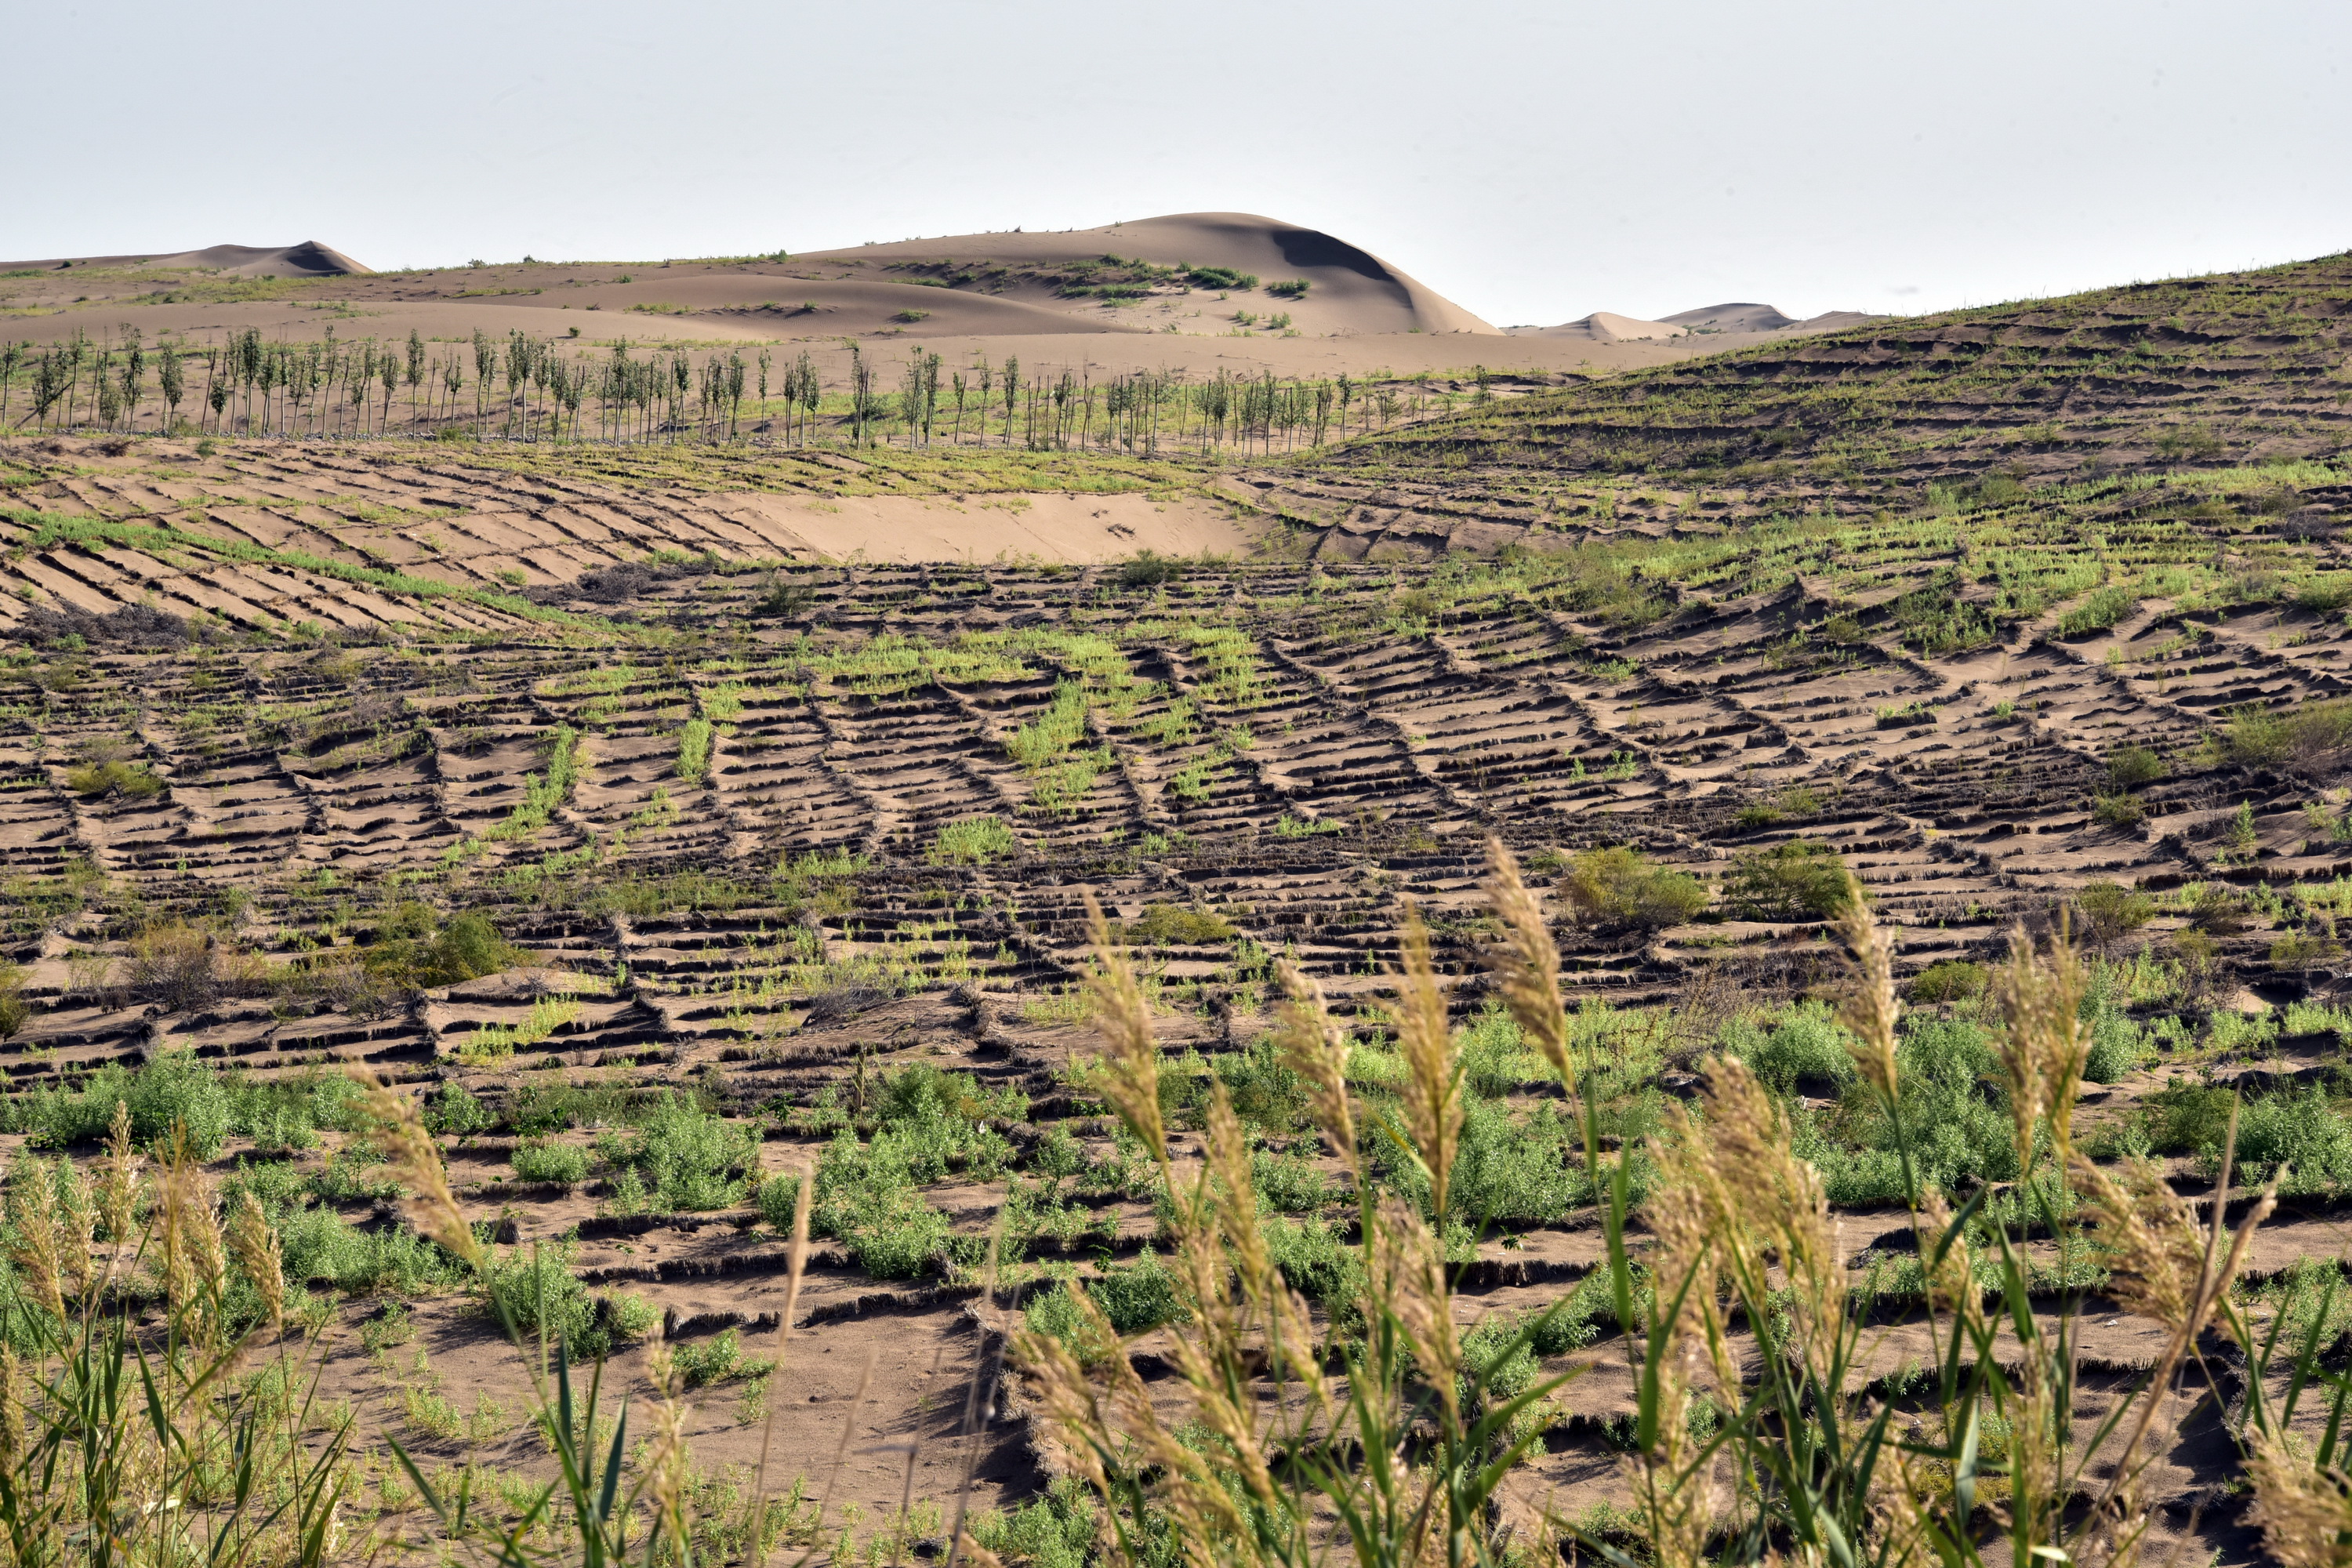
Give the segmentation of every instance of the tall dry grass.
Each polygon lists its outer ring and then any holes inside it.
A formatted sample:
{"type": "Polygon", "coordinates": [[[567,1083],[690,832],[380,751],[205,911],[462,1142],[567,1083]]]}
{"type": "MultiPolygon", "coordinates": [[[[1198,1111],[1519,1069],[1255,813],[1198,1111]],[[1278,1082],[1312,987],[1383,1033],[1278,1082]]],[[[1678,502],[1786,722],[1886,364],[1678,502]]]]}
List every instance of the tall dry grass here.
{"type": "MultiPolygon", "coordinates": [[[[1565,1545],[1623,1568],[1767,1561],[1874,1568],[2041,1563],[2127,1568],[2150,1549],[2149,1470],[2203,1386],[2224,1410],[2270,1550],[2293,1568],[2352,1563],[2352,1486],[2345,1476],[2342,1419],[2350,1382],[2318,1364],[2320,1310],[2257,1320],[2231,1289],[2250,1238],[2272,1208],[2267,1190],[2233,1231],[2224,1224],[2229,1171],[2202,1219],[2145,1163],[2097,1165],[2073,1141],[2073,1109],[2083,1079],[2082,964],[2064,938],[2039,946],[2019,931],[2000,979],[2001,1048],[2021,1173],[2055,1164],[2084,1204],[2114,1301],[2167,1329],[2158,1361],[2091,1423],[2082,1374],[2080,1295],[2040,1293],[2021,1238],[1986,1222],[1984,1191],[1961,1205],[1909,1177],[1915,1324],[1928,1335],[1924,1389],[1896,1398],[1884,1375],[1885,1304],[1861,1301],[1818,1175],[1792,1154],[1786,1112],[1737,1058],[1710,1061],[1696,1106],[1675,1112],[1647,1151],[1659,1173],[1633,1235],[1631,1157],[1601,1138],[1594,1061],[1574,1060],[1542,903],[1496,842],[1487,892],[1503,936],[1490,951],[1499,994],[1580,1110],[1622,1353],[1637,1393],[1622,1479],[1633,1506],[1611,1527],[1549,1517],[1537,1540],[1506,1530],[1502,1487],[1542,1432],[1536,1407],[1562,1380],[1555,1375],[1500,1398],[1483,1381],[1537,1334],[1532,1322],[1499,1354],[1465,1360],[1450,1263],[1425,1211],[1375,1188],[1359,1141],[1393,1139],[1443,1194],[1458,1123],[1461,1063],[1417,917],[1405,910],[1394,1018],[1407,1070],[1393,1119],[1352,1100],[1344,1076],[1349,1044],[1311,982],[1286,969],[1280,1039],[1318,1126],[1352,1181],[1364,1239],[1361,1289],[1318,1317],[1265,1258],[1249,1185],[1245,1132],[1213,1088],[1203,1159],[1179,1170],[1160,1118],[1159,1052],[1142,991],[1097,917],[1096,987],[1106,1099],[1166,1173],[1186,1326],[1172,1338],[1177,1392],[1155,1398],[1123,1354],[1078,1356],[1055,1337],[1016,1332],[1013,1350],[1036,1392],[1048,1453],[1100,1495],[1104,1554],[1116,1563],[1289,1568],[1349,1559],[1366,1568],[1536,1561],[1565,1545]],[[2288,1321],[2311,1324],[2300,1343],[2280,1343],[2288,1321]]],[[[1890,941],[1851,883],[1841,926],[1853,961],[1845,1010],[1861,1078],[1892,1121],[1911,1171],[1890,941]]],[[[1118,1342],[1107,1316],[1073,1289],[1097,1344],[1118,1342]]],[[[2032,1185],[2052,1234],[2068,1234],[2045,1183],[2032,1185]]]]}

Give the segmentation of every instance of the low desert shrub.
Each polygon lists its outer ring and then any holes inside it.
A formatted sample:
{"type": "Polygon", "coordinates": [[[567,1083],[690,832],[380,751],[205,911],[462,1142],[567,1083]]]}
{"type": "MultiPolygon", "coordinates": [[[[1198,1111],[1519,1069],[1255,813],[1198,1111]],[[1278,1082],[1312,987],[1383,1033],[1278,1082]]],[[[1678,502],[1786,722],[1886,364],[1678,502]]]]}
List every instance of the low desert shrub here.
{"type": "Polygon", "coordinates": [[[1696,877],[1654,865],[1639,849],[1619,847],[1582,851],[1572,858],[1559,885],[1579,917],[1600,925],[1658,928],[1689,921],[1707,907],[1707,890],[1696,877]]]}
{"type": "Polygon", "coordinates": [[[706,1111],[688,1099],[666,1091],[653,1102],[629,1137],[605,1136],[600,1150],[609,1163],[635,1180],[651,1206],[666,1210],[703,1211],[730,1207],[744,1197],[748,1173],[757,1166],[758,1137],[751,1129],[706,1111]]]}
{"type": "Polygon", "coordinates": [[[1969,1000],[1982,995],[1986,987],[1986,974],[1983,965],[1968,960],[1941,960],[1930,965],[1913,980],[1908,989],[1909,999],[1916,1004],[1937,1005],[1969,1000]]]}
{"type": "Polygon", "coordinates": [[[2109,881],[2089,883],[2077,892],[2075,901],[2089,933],[2101,943],[2109,942],[2147,924],[2155,913],[2155,900],[2148,894],[2109,881]]]}
{"type": "Polygon", "coordinates": [[[2217,745],[2223,759],[2247,767],[2281,766],[2307,769],[2326,765],[2352,748],[2352,699],[2334,699],[2266,710],[2247,706],[2233,710],[2217,745]]]}
{"type": "Polygon", "coordinates": [[[1725,904],[1747,919],[1768,921],[1821,920],[1834,917],[1846,903],[1849,873],[1842,857],[1827,847],[1799,839],[1738,856],[1724,884],[1725,904]]]}
{"type": "Polygon", "coordinates": [[[933,865],[968,864],[981,865],[1013,855],[1018,844],[1010,827],[994,816],[986,816],[944,825],[940,830],[929,858],[933,865]]]}
{"type": "Polygon", "coordinates": [[[516,1145],[509,1162],[520,1181],[574,1185],[586,1179],[589,1163],[588,1151],[579,1145],[529,1139],[516,1145]]]}

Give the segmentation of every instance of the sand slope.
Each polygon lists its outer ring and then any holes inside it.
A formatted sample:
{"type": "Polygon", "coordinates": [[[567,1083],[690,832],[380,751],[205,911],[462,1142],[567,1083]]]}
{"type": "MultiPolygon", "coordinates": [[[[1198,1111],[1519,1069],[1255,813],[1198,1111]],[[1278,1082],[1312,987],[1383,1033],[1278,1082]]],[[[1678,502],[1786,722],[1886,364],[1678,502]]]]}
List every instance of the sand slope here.
{"type": "Polygon", "coordinates": [[[154,267],[173,268],[201,268],[226,275],[250,278],[289,277],[369,276],[373,270],[341,252],[310,239],[295,245],[273,247],[223,245],[176,253],[69,258],[0,262],[0,269],[154,267]]]}
{"type": "Polygon", "coordinates": [[[1836,331],[1882,319],[1865,312],[1835,310],[1801,320],[1790,317],[1771,305],[1753,302],[1730,302],[1689,310],[1646,321],[1601,310],[1554,327],[1508,327],[1506,333],[1516,338],[1552,338],[1602,342],[1673,339],[1687,334],[1734,334],[1754,338],[1811,335],[1836,331]]]}

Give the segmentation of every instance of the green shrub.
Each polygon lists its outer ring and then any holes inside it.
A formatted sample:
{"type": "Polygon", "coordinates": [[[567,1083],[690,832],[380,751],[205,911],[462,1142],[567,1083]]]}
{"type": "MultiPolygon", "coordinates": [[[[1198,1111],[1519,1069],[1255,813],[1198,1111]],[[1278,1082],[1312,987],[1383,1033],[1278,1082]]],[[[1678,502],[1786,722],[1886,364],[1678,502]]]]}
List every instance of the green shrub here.
{"type": "Polygon", "coordinates": [[[579,1145],[528,1139],[513,1149],[509,1163],[520,1181],[574,1185],[585,1180],[588,1170],[588,1151],[579,1145]]]}
{"type": "Polygon", "coordinates": [[[2149,895],[2107,880],[2085,885],[2075,897],[2090,933],[2101,942],[2112,941],[2145,925],[2155,914],[2155,900],[2149,895]]]}
{"type": "Polygon", "coordinates": [[[2168,1154],[2200,1154],[2217,1148],[2226,1132],[2234,1096],[2229,1089],[2204,1086],[2176,1078],[2144,1100],[2147,1144],[2152,1152],[2168,1154]]]}
{"type": "Polygon", "coordinates": [[[923,1198],[909,1165],[906,1142],[890,1134],[878,1135],[870,1145],[860,1143],[853,1131],[844,1129],[818,1161],[812,1207],[814,1226],[823,1233],[840,1239],[862,1268],[877,1279],[909,1279],[935,1268],[945,1251],[950,1231],[946,1217],[923,1198]]]}
{"type": "Polygon", "coordinates": [[[604,1322],[611,1334],[618,1341],[631,1342],[646,1338],[664,1321],[663,1310],[648,1297],[634,1292],[614,1294],[604,1299],[604,1322]]]}
{"type": "Polygon", "coordinates": [[[1849,1047],[1850,1035],[1835,1020],[1826,1004],[1804,1001],[1790,1008],[1768,1033],[1748,1019],[1734,1020],[1719,1037],[1725,1050],[1741,1057],[1762,1082],[1783,1094],[1792,1092],[1803,1082],[1841,1086],[1853,1081],[1854,1069],[1849,1047]]]}
{"type": "MultiPolygon", "coordinates": [[[[2302,1092],[2271,1096],[2244,1102],[2240,1110],[2236,1158],[2241,1179],[2251,1184],[2265,1182],[2283,1165],[2291,1167],[2291,1174],[2282,1181],[2281,1191],[2303,1194],[2339,1191],[2352,1184],[2352,1132],[2323,1092],[2315,1089],[2302,1092]]],[[[2219,1171],[2219,1143],[2200,1161],[2209,1174],[2219,1171]]]]}
{"type": "Polygon", "coordinates": [[[2352,699],[2334,699],[2266,710],[2245,706],[2233,710],[2218,745],[2224,759],[2249,767],[2284,765],[2307,768],[2325,764],[2352,747],[2352,699]]]}
{"type": "Polygon", "coordinates": [[[2352,573],[2318,573],[2301,584],[2294,600],[2299,607],[2316,614],[2330,615],[2352,605],[2352,573]]]}
{"type": "Polygon", "coordinates": [[[2150,748],[2127,744],[2110,752],[2107,763],[2110,781],[2116,790],[2137,790],[2166,777],[2168,772],[2167,765],[2150,748]]]}
{"type": "Polygon", "coordinates": [[[2345,954],[2343,945],[2322,929],[2305,927],[2283,933],[2273,941],[2269,951],[2269,962],[2273,968],[2293,973],[2305,973],[2337,963],[2345,954]]]}
{"type": "Polygon", "coordinates": [[[708,1340],[674,1346],[675,1364],[688,1387],[718,1383],[739,1377],[752,1378],[765,1376],[774,1364],[769,1359],[746,1357],[742,1354],[739,1331],[731,1327],[708,1340]]]}
{"type": "Polygon", "coordinates": [[[780,1233],[789,1234],[793,1226],[802,1178],[793,1173],[778,1173],[767,1177],[759,1186],[754,1198],[763,1222],[780,1233]]]}
{"type": "Polygon", "coordinates": [[[1184,563],[1175,558],[1161,556],[1146,548],[1122,565],[1118,574],[1118,584],[1127,588],[1156,587],[1181,578],[1184,573],[1184,563]]]}
{"type": "Polygon", "coordinates": [[[1290,1287],[1333,1313],[1351,1312],[1364,1283],[1361,1255],[1325,1221],[1313,1217],[1302,1222],[1274,1216],[1262,1222],[1261,1230],[1269,1256],[1290,1287]]]}
{"type": "Polygon", "coordinates": [[[1845,905],[1849,873],[1842,857],[1827,847],[1799,839],[1738,856],[1725,881],[1725,903],[1749,920],[1789,921],[1833,918],[1845,905]]]}
{"type": "Polygon", "coordinates": [[[729,1207],[743,1200],[747,1173],[757,1166],[758,1136],[751,1130],[705,1111],[690,1100],[664,1090],[629,1138],[606,1137],[601,1151],[611,1164],[636,1174],[658,1208],[700,1212],[729,1207]]]}
{"type": "Polygon", "coordinates": [[[1013,1510],[982,1510],[971,1516],[968,1528],[973,1541],[1002,1562],[1022,1564],[1026,1568],[1087,1568],[1097,1531],[1096,1497],[1077,1476],[1062,1476],[1051,1481],[1043,1499],[1013,1510]]]}
{"type": "Polygon", "coordinates": [[[1273,1154],[1262,1149],[1252,1152],[1252,1180],[1263,1205],[1277,1212],[1295,1213],[1311,1212],[1322,1207],[1328,1198],[1328,1182],[1325,1173],[1293,1153],[1273,1154]]]}
{"type": "Polygon", "coordinates": [[[1562,889],[1580,918],[1599,925],[1658,928],[1690,921],[1707,906],[1707,892],[1695,876],[1655,866],[1638,850],[1625,847],[1584,850],[1573,857],[1561,881],[1562,889]]]}
{"type": "Polygon", "coordinates": [[[171,1139],[176,1128],[185,1126],[190,1152],[201,1160],[214,1159],[233,1126],[230,1095],[219,1074],[187,1052],[166,1053],[134,1071],[110,1062],[89,1075],[78,1089],[37,1089],[12,1102],[10,1124],[31,1134],[35,1146],[58,1149],[104,1139],[118,1103],[129,1106],[133,1139],[151,1146],[171,1139]]]}
{"type": "Polygon", "coordinates": [[[1157,1255],[1148,1251],[1133,1265],[1104,1265],[1098,1278],[1087,1283],[1089,1290],[1115,1329],[1124,1336],[1143,1332],[1169,1322],[1183,1321],[1185,1314],[1179,1297],[1176,1278],[1157,1255]]]}
{"type": "Polygon", "coordinates": [[[1013,854],[1018,844],[1010,827],[992,815],[947,824],[940,828],[929,859],[934,865],[963,864],[981,865],[1013,854]]]}
{"type": "Polygon", "coordinates": [[[2114,1084],[2143,1063],[2150,1054],[2144,1031],[2120,1010],[2103,1006],[2091,1018],[2091,1044],[2084,1060],[2084,1076],[2086,1081],[2102,1084],[2114,1084]]]}
{"type": "Polygon", "coordinates": [[[1266,291],[1278,297],[1288,299],[1297,299],[1304,296],[1311,288],[1311,281],[1303,278],[1270,282],[1265,285],[1266,291]]]}
{"type": "Polygon", "coordinates": [[[2062,637],[2077,637],[2112,627],[2137,605],[2138,596],[2130,589],[2121,585],[2110,585],[2095,590],[2078,605],[2061,616],[2056,627],[2062,637]]]}
{"type": "Polygon", "coordinates": [[[543,1334],[551,1345],[562,1340],[576,1361],[593,1359],[609,1350],[609,1331],[601,1324],[587,1289],[572,1272],[576,1243],[556,1242],[510,1247],[503,1258],[494,1257],[483,1273],[483,1305],[494,1317],[502,1316],[525,1336],[543,1334]]]}
{"type": "Polygon", "coordinates": [[[2095,820],[2104,826],[2119,828],[2129,828],[2144,821],[2147,815],[2145,805],[2138,796],[2128,793],[2095,794],[2092,815],[2095,820]]]}
{"type": "Polygon", "coordinates": [[[444,924],[428,906],[412,901],[396,907],[377,925],[373,941],[362,950],[361,960],[370,974],[402,989],[413,991],[447,985],[502,972],[522,960],[521,951],[503,939],[488,918],[474,911],[457,915],[444,924]]]}
{"type": "Polygon", "coordinates": [[[462,1137],[484,1131],[493,1124],[494,1119],[479,1100],[456,1079],[445,1081],[438,1091],[427,1102],[425,1116],[429,1130],[440,1134],[462,1137]]]}
{"type": "Polygon", "coordinates": [[[1966,960],[1941,960],[1930,965],[1913,980],[1908,989],[1909,999],[1916,1004],[1930,1005],[1974,999],[1983,994],[1987,981],[1983,965],[1966,960]]]}
{"type": "Polygon", "coordinates": [[[1213,912],[1162,902],[1148,906],[1140,918],[1123,926],[1125,940],[1151,946],[1204,946],[1228,942],[1236,934],[1234,926],[1213,912]]]}
{"type": "MultiPolygon", "coordinates": [[[[2006,1106],[1981,1088],[2000,1072],[1989,1031],[1964,1020],[1914,1015],[1898,1046],[1903,1124],[1919,1179],[1954,1194],[1979,1183],[2010,1181],[2017,1174],[2012,1124],[2006,1106]]],[[[1831,1203],[1855,1205],[1900,1204],[1906,1195],[1895,1131],[1874,1092],[1856,1084],[1832,1112],[1801,1110],[1793,1116],[1792,1152],[1815,1163],[1831,1203]]]]}

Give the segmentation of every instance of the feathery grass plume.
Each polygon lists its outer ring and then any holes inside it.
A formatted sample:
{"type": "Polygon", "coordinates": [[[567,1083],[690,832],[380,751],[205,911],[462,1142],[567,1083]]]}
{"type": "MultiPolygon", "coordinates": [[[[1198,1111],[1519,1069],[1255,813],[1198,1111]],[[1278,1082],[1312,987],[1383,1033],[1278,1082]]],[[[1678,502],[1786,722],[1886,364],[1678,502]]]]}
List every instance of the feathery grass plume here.
{"type": "Polygon", "coordinates": [[[1244,1289],[1253,1302],[1264,1300],[1273,1269],[1259,1226],[1256,1198],[1246,1136],[1234,1110],[1225,1084],[1214,1079],[1205,1119],[1210,1165],[1217,1175],[1216,1213],[1223,1238],[1234,1258],[1244,1289]]]}
{"type": "Polygon", "coordinates": [[[678,1400],[682,1379],[677,1370],[672,1351],[667,1341],[656,1336],[647,1353],[647,1374],[658,1395],[654,1404],[646,1448],[638,1463],[657,1530],[668,1535],[674,1545],[682,1545],[688,1538],[685,1504],[691,1458],[686,1426],[691,1408],[678,1400]]]}
{"type": "Polygon", "coordinates": [[[11,1346],[0,1342],[0,1468],[14,1469],[21,1457],[24,1444],[24,1373],[17,1352],[11,1346]]]}
{"type": "Polygon", "coordinates": [[[1559,953],[1542,913],[1539,897],[1525,885],[1513,857],[1498,837],[1489,837],[1486,848],[1490,874],[1486,885],[1490,905],[1504,931],[1503,939],[1489,951],[1489,963],[1496,976],[1506,1004],[1527,1038],[1549,1061],[1564,1084],[1573,1088],[1577,1079],[1568,1054],[1568,1019],[1558,984],[1559,953]]]}
{"type": "Polygon", "coordinates": [[[1113,941],[1108,921],[1090,889],[1084,893],[1097,969],[1086,982],[1093,1001],[1094,1021],[1108,1047],[1098,1058],[1098,1085],[1106,1100],[1169,1176],[1169,1156],[1159,1097],[1159,1049],[1147,1002],[1121,948],[1113,941]]]}
{"type": "Polygon", "coordinates": [[[1873,917],[1858,879],[1846,873],[1847,891],[1837,921],[1849,951],[1852,973],[1839,1016],[1855,1036],[1849,1050],[1858,1070],[1892,1109],[1897,1099],[1896,1028],[1901,1010],[1892,976],[1893,942],[1873,917]]]}
{"type": "Polygon", "coordinates": [[[1824,1189],[1813,1165],[1790,1152],[1794,1137],[1786,1114],[1745,1064],[1727,1057],[1709,1065],[1706,1077],[1706,1125],[1711,1174],[1718,1184],[1727,1222],[1718,1239],[1736,1267],[1747,1268],[1749,1300],[1763,1298],[1764,1258],[1749,1250],[1755,1239],[1770,1247],[1785,1278],[1790,1310],[1796,1321],[1794,1338],[1809,1355],[1836,1341],[1849,1289],[1824,1189]]]}
{"type": "Polygon", "coordinates": [[[94,1222],[87,1184],[68,1160],[60,1160],[55,1171],[53,1215],[64,1284],[77,1298],[86,1294],[93,1282],[90,1249],[94,1222]]]}
{"type": "MultiPolygon", "coordinates": [[[[766,1415],[748,1523],[754,1540],[766,1515],[768,1463],[772,1442],[777,1405],[775,1384],[784,1363],[804,1271],[808,1250],[814,1170],[804,1168],[798,1176],[792,1240],[788,1254],[785,1298],[780,1318],[775,1354],[766,1376],[766,1415]]],[[[767,357],[762,353],[762,374],[767,357]]]]}
{"type": "Polygon", "coordinates": [[[1461,1068],[1444,999],[1436,982],[1426,928],[1414,906],[1406,903],[1401,945],[1402,973],[1395,1011],[1404,1067],[1402,1094],[1412,1152],[1431,1178],[1432,1213],[1442,1225],[1447,1211],[1448,1184],[1464,1115],[1460,1096],[1461,1068]]]}
{"type": "Polygon", "coordinates": [[[397,1093],[364,1067],[353,1067],[349,1073],[362,1087],[375,1123],[373,1134],[376,1148],[384,1154],[394,1178],[412,1194],[405,1205],[411,1226],[479,1272],[487,1261],[481,1244],[464,1217],[448,1185],[446,1172],[431,1133],[424,1127],[417,1100],[397,1093]]]}
{"type": "MultiPolygon", "coordinates": [[[[2080,1190],[2089,1201],[2098,1249],[2111,1277],[2106,1290],[2128,1311],[2164,1323],[2178,1337],[2191,1338],[2203,1331],[2241,1268],[2256,1228],[2275,1207],[2275,1177],[2231,1237],[2225,1256],[2219,1244],[2220,1222],[2203,1228],[2167,1181],[2158,1164],[2143,1158],[2126,1158],[2113,1172],[2076,1152],[2069,1164],[2080,1190]]],[[[2216,1207],[2228,1197],[2226,1188],[2216,1187],[2216,1207]]]]}
{"type": "Polygon", "coordinates": [[[25,1292],[51,1313],[61,1324],[66,1319],[58,1231],[53,1215],[55,1184],[46,1162],[35,1155],[22,1158],[10,1181],[6,1205],[9,1226],[8,1256],[20,1273],[25,1292]]]}
{"type": "Polygon", "coordinates": [[[2283,1435],[2255,1431],[2246,1464],[2256,1497],[2252,1520],[2260,1527],[2267,1552],[2284,1568],[2346,1568],[2352,1561],[2352,1481],[2340,1468],[2321,1471],[2283,1435]]]}
{"type": "Polygon", "coordinates": [[[282,1331],[285,1300],[282,1251],[278,1237],[269,1226],[257,1200],[249,1190],[240,1190],[228,1233],[229,1244],[238,1264],[261,1294],[273,1332],[282,1331]]]}
{"type": "Polygon", "coordinates": [[[2046,1116],[2060,1158],[2071,1150],[2071,1118],[2091,1040],[2080,1016],[2089,975],[2063,929],[2042,956],[2021,924],[2011,932],[2009,961],[1996,978],[1995,989],[2008,1028],[1996,1046],[2011,1085],[2021,1181],[2032,1175],[2035,1121],[2046,1116]]]}
{"type": "Polygon", "coordinates": [[[1975,1280],[1973,1254],[1963,1231],[1954,1230],[1954,1216],[1941,1188],[1931,1184],[1922,1195],[1915,1225],[1915,1244],[1925,1268],[1925,1284],[1930,1315],[1943,1313],[1966,1331],[1977,1331],[1983,1328],[1983,1299],[1975,1280]]]}
{"type": "Polygon", "coordinates": [[[144,1162],[134,1151],[128,1102],[118,1100],[114,1107],[106,1158],[102,1165],[99,1194],[100,1210],[110,1241],[120,1246],[132,1239],[137,1221],[137,1203],[144,1162]]]}
{"type": "Polygon", "coordinates": [[[1423,1216],[1400,1198],[1383,1194],[1365,1239],[1368,1289],[1383,1312],[1394,1318],[1424,1378],[1440,1394],[1451,1415],[1458,1415],[1458,1373],[1460,1363],[1442,1252],[1423,1216]]]}
{"type": "Polygon", "coordinates": [[[1287,997],[1277,1012],[1277,1037],[1286,1064],[1305,1084],[1310,1114],[1353,1181],[1360,1182],[1361,1171],[1354,1120],[1345,1074],[1351,1046],[1330,1016],[1320,983],[1297,970],[1286,958],[1276,960],[1276,974],[1287,997]]]}

